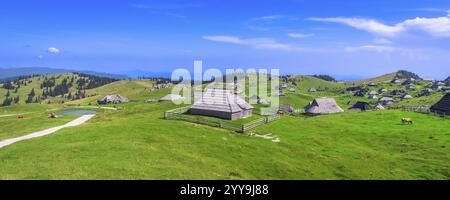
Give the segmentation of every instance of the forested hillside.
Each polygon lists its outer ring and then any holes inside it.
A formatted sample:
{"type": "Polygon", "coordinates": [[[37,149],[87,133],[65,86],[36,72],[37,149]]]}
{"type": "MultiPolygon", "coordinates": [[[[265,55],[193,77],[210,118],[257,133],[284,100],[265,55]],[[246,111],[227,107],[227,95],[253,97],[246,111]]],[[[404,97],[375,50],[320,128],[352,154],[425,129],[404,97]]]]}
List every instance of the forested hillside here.
{"type": "Polygon", "coordinates": [[[0,100],[1,106],[8,106],[13,104],[36,103],[62,103],[73,100],[84,98],[86,97],[86,90],[96,88],[119,80],[118,79],[103,77],[81,73],[64,73],[66,74],[46,75],[47,76],[39,75],[21,76],[13,80],[9,80],[0,85],[0,100]]]}

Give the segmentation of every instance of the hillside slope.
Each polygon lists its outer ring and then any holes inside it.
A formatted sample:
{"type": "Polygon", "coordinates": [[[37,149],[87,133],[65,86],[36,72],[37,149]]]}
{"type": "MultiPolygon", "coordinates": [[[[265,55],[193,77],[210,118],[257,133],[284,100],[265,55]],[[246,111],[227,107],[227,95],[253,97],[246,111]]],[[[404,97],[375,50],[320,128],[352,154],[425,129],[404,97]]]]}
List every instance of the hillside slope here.
{"type": "Polygon", "coordinates": [[[0,84],[0,104],[5,103],[5,99],[10,99],[14,101],[10,104],[38,103],[63,103],[72,100],[86,97],[85,90],[107,84],[116,81],[115,79],[94,76],[85,74],[71,73],[66,73],[62,74],[58,74],[37,76],[25,76],[0,84]],[[29,94],[34,93],[34,96],[29,94]]]}
{"type": "Polygon", "coordinates": [[[280,83],[281,84],[285,83],[284,81],[287,81],[288,87],[283,89],[283,93],[287,96],[280,96],[280,104],[289,104],[297,109],[302,108],[315,98],[320,97],[332,97],[341,94],[344,88],[351,84],[347,83],[341,82],[336,82],[326,81],[315,77],[309,76],[302,76],[293,76],[289,78],[280,83]],[[308,92],[309,88],[313,88],[317,90],[317,92],[308,92]],[[291,92],[290,89],[295,89],[295,92],[291,92]]]}
{"type": "Polygon", "coordinates": [[[390,81],[394,79],[405,79],[412,78],[416,80],[421,80],[423,79],[416,74],[415,73],[404,70],[399,70],[399,71],[387,74],[373,78],[366,79],[362,80],[354,81],[355,84],[366,84],[370,82],[379,83],[385,83],[390,81]]]}
{"type": "Polygon", "coordinates": [[[370,82],[379,83],[388,82],[394,79],[397,75],[397,73],[395,72],[393,73],[391,73],[376,77],[362,80],[354,81],[355,84],[366,84],[370,82]]]}
{"type": "Polygon", "coordinates": [[[126,80],[114,82],[110,84],[90,90],[86,90],[86,95],[90,97],[69,102],[65,104],[96,104],[97,100],[107,95],[112,95],[119,94],[126,97],[131,100],[143,101],[150,99],[158,99],[165,95],[170,93],[170,88],[168,88],[157,90],[153,90],[154,81],[149,79],[136,79],[132,80],[126,80]]]}

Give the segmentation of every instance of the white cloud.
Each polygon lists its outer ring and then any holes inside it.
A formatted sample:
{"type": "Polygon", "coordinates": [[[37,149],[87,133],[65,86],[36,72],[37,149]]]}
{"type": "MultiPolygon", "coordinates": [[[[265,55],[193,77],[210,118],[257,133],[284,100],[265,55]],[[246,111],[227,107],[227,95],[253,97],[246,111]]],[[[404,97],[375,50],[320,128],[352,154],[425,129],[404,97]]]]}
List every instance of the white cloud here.
{"type": "Polygon", "coordinates": [[[344,24],[360,30],[362,30],[373,33],[379,35],[391,37],[396,35],[404,31],[404,27],[394,26],[389,26],[372,19],[354,18],[334,17],[336,18],[309,18],[309,20],[323,22],[330,22],[344,24]]]}
{"type": "Polygon", "coordinates": [[[249,46],[253,47],[257,49],[263,49],[280,50],[294,52],[319,51],[321,51],[322,50],[315,49],[301,48],[293,46],[289,44],[280,43],[275,40],[271,38],[258,38],[242,39],[238,37],[234,36],[220,35],[216,35],[218,36],[203,36],[203,40],[204,39],[217,42],[229,43],[233,44],[249,46]]]}
{"type": "Polygon", "coordinates": [[[59,54],[60,53],[60,49],[53,47],[51,47],[47,49],[47,52],[53,54],[59,54]]]}
{"type": "Polygon", "coordinates": [[[288,36],[294,38],[298,39],[310,37],[314,36],[314,34],[309,34],[293,33],[289,33],[288,36]]]}
{"type": "Polygon", "coordinates": [[[328,52],[332,52],[335,50],[333,49],[307,48],[302,48],[294,46],[289,44],[281,43],[271,38],[257,38],[241,39],[240,37],[225,35],[217,35],[213,36],[203,36],[203,39],[218,42],[228,43],[232,44],[248,46],[252,47],[256,49],[278,50],[290,52],[312,52],[319,53],[328,52]]]}
{"type": "Polygon", "coordinates": [[[414,29],[421,30],[428,33],[429,34],[438,37],[450,37],[450,20],[449,16],[445,16],[447,17],[429,18],[422,18],[418,17],[414,19],[406,20],[400,24],[398,25],[414,29]]]}
{"type": "Polygon", "coordinates": [[[381,53],[389,53],[397,51],[399,51],[402,49],[398,48],[389,46],[377,45],[362,45],[364,46],[350,47],[345,48],[345,51],[350,52],[354,52],[367,51],[381,53]]]}
{"type": "Polygon", "coordinates": [[[394,37],[398,36],[403,33],[413,30],[417,30],[422,31],[430,35],[437,37],[450,37],[450,12],[448,12],[448,15],[443,17],[429,18],[424,18],[418,17],[414,19],[409,19],[394,25],[387,25],[377,21],[373,19],[355,18],[336,17],[330,18],[309,18],[309,20],[315,21],[326,22],[330,22],[343,24],[354,28],[372,33],[379,36],[388,37],[394,37]]]}

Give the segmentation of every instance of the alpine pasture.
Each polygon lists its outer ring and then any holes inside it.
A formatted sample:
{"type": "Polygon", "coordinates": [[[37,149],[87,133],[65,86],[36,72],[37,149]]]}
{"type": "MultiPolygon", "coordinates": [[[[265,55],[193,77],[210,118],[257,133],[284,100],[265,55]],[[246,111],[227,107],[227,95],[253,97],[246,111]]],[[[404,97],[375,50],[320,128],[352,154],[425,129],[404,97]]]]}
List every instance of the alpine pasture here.
{"type": "MultiPolygon", "coordinates": [[[[149,99],[158,99],[170,93],[170,87],[153,91],[154,80],[139,79],[118,81],[94,88],[85,90],[86,98],[49,104],[43,103],[19,104],[0,108],[0,140],[25,134],[64,124],[78,116],[67,115],[54,119],[47,118],[47,113],[79,108],[96,110],[97,114],[93,119],[77,127],[63,129],[51,135],[20,142],[0,149],[0,179],[340,179],[450,179],[450,127],[449,118],[414,112],[405,112],[398,109],[361,112],[347,112],[328,115],[308,116],[302,114],[284,115],[279,120],[254,128],[251,133],[276,135],[281,141],[276,142],[219,128],[181,121],[164,119],[164,111],[180,107],[170,102],[144,102],[149,99]],[[104,105],[119,108],[116,110],[96,108],[96,101],[103,96],[111,93],[124,95],[135,102],[111,105],[104,105]],[[401,119],[406,117],[415,120],[413,125],[402,124],[401,119]]],[[[297,76],[288,80],[288,87],[282,90],[287,95],[280,98],[281,104],[289,104],[299,110],[315,98],[323,96],[333,97],[342,108],[348,109],[347,100],[361,100],[368,101],[366,97],[357,97],[344,93],[345,88],[355,85],[367,84],[363,81],[354,83],[330,82],[307,76],[297,76]],[[310,87],[316,88],[318,92],[307,92],[310,87]],[[295,92],[289,92],[289,88],[296,88],[295,92]]],[[[421,97],[429,104],[437,102],[442,93],[435,93],[428,97],[421,97]]],[[[398,101],[398,105],[411,105],[422,104],[420,100],[413,99],[409,101],[398,101]]],[[[377,88],[392,86],[384,80],[379,82],[377,88]]]]}

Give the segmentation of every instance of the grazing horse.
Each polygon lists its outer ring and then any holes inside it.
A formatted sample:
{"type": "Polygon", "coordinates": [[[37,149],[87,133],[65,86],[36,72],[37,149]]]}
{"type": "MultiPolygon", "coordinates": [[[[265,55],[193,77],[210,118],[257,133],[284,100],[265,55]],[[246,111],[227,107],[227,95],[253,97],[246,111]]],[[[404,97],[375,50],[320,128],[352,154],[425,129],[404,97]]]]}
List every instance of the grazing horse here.
{"type": "Polygon", "coordinates": [[[18,118],[19,119],[23,119],[25,117],[23,115],[19,115],[18,118]]]}
{"type": "Polygon", "coordinates": [[[413,124],[413,120],[410,118],[402,118],[401,121],[403,124],[413,124]]]}

